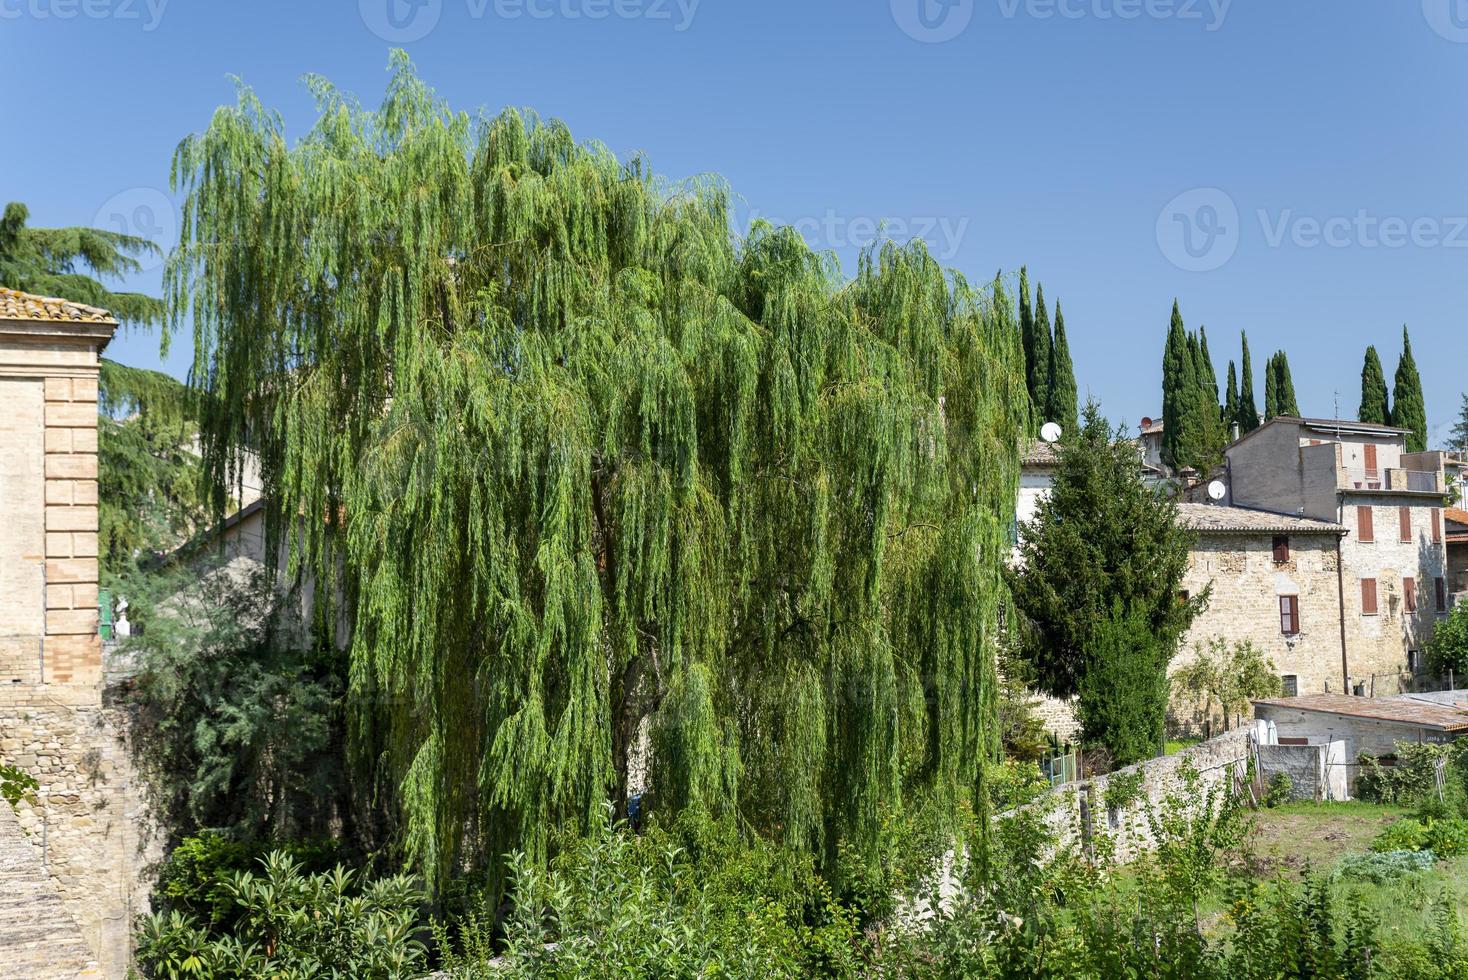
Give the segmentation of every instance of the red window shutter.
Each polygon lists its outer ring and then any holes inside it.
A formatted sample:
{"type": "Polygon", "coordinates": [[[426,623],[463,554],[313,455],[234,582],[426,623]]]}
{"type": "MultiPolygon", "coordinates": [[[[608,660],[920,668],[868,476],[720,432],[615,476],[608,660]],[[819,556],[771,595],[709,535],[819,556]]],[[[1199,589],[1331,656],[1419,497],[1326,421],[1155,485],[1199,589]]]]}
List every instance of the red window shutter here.
{"type": "Polygon", "coordinates": [[[1433,543],[1441,543],[1442,535],[1441,510],[1435,507],[1431,512],[1431,539],[1433,543]]]}
{"type": "Polygon", "coordinates": [[[1361,599],[1362,615],[1376,615],[1378,611],[1377,602],[1377,581],[1373,579],[1361,579],[1361,599]]]}
{"type": "Polygon", "coordinates": [[[1365,543],[1374,542],[1374,527],[1373,508],[1369,506],[1357,506],[1358,530],[1358,540],[1365,543]]]}
{"type": "Polygon", "coordinates": [[[1400,539],[1401,543],[1410,543],[1413,539],[1412,533],[1411,510],[1409,507],[1399,507],[1400,539]]]}
{"type": "Polygon", "coordinates": [[[1446,580],[1442,577],[1435,578],[1436,608],[1437,612],[1447,612],[1447,599],[1446,580]]]}
{"type": "Polygon", "coordinates": [[[1417,611],[1417,591],[1415,578],[1411,577],[1404,577],[1403,582],[1404,601],[1405,609],[1409,612],[1413,612],[1417,611]]]}
{"type": "Polygon", "coordinates": [[[1377,447],[1374,445],[1366,445],[1364,448],[1365,468],[1370,471],[1375,471],[1378,467],[1377,447]]]}
{"type": "Polygon", "coordinates": [[[1289,636],[1298,635],[1300,628],[1297,596],[1279,596],[1281,629],[1282,634],[1289,636]]]}
{"type": "Polygon", "coordinates": [[[1289,562],[1290,558],[1289,536],[1275,536],[1273,539],[1273,561],[1277,564],[1284,564],[1289,562]]]}

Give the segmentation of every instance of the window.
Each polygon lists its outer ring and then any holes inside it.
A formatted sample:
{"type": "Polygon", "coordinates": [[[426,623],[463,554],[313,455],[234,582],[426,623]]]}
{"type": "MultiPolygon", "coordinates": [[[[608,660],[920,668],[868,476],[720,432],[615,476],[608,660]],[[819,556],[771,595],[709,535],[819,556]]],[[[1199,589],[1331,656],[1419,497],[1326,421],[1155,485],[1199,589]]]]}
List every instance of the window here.
{"type": "Polygon", "coordinates": [[[1373,616],[1378,614],[1377,597],[1377,579],[1361,579],[1361,612],[1363,616],[1373,616]]]}
{"type": "Polygon", "coordinates": [[[1411,577],[1404,577],[1403,582],[1404,604],[1406,612],[1417,612],[1417,591],[1415,578],[1411,577]]]}
{"type": "Polygon", "coordinates": [[[1357,506],[1358,540],[1364,543],[1374,542],[1374,528],[1373,509],[1369,506],[1357,506]]]}
{"type": "Polygon", "coordinates": [[[1275,536],[1273,539],[1273,560],[1275,564],[1284,564],[1290,562],[1290,545],[1288,536],[1275,536]]]}
{"type": "Polygon", "coordinates": [[[1300,631],[1298,596],[1279,596],[1281,630],[1282,634],[1288,636],[1297,636],[1300,631]]]}
{"type": "Polygon", "coordinates": [[[1421,669],[1422,663],[1421,652],[1418,650],[1408,650],[1407,663],[1408,671],[1415,674],[1421,669]]]}
{"type": "Polygon", "coordinates": [[[1447,598],[1446,579],[1438,576],[1435,580],[1435,587],[1436,609],[1438,613],[1447,613],[1447,598]]]}
{"type": "Polygon", "coordinates": [[[1435,508],[1430,511],[1431,527],[1431,539],[1434,544],[1442,543],[1442,537],[1441,509],[1435,508]]]}
{"type": "Polygon", "coordinates": [[[1298,675],[1282,675],[1280,679],[1281,683],[1282,696],[1287,697],[1294,697],[1298,696],[1298,675]]]}
{"type": "Polygon", "coordinates": [[[1408,507],[1399,507],[1400,541],[1404,543],[1411,543],[1413,539],[1412,528],[1411,509],[1408,507]]]}
{"type": "Polygon", "coordinates": [[[1377,446],[1373,445],[1364,445],[1364,456],[1365,468],[1368,472],[1368,479],[1377,480],[1378,460],[1377,446]]]}

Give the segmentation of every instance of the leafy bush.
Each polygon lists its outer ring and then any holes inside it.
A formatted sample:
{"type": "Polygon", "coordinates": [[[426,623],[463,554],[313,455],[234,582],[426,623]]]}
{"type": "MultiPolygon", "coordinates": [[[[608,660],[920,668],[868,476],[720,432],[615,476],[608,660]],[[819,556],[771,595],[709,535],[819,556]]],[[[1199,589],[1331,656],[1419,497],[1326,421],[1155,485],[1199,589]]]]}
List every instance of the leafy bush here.
{"type": "Polygon", "coordinates": [[[860,937],[855,915],[837,903],[807,857],[770,843],[746,840],[729,825],[690,817],[668,831],[654,829],[641,837],[611,825],[586,838],[572,840],[546,871],[518,856],[513,862],[512,910],[506,922],[502,958],[492,967],[494,913],[487,904],[463,922],[460,951],[446,956],[445,965],[453,977],[529,976],[551,978],[661,976],[793,977],[855,974],[860,937]]]}
{"type": "Polygon", "coordinates": [[[1446,858],[1468,853],[1468,821],[1460,818],[1419,820],[1414,818],[1404,818],[1386,828],[1372,841],[1371,850],[1380,853],[1399,851],[1432,851],[1439,857],[1446,858]]]}
{"type": "Polygon", "coordinates": [[[1357,797],[1366,801],[1390,804],[1419,804],[1437,797],[1436,768],[1444,759],[1456,775],[1449,788],[1455,806],[1461,806],[1464,781],[1468,771],[1464,764],[1464,754],[1468,746],[1419,744],[1400,742],[1395,746],[1395,765],[1384,765],[1373,755],[1362,753],[1357,759],[1360,768],[1355,787],[1357,797]]]}
{"type": "Polygon", "coordinates": [[[1291,777],[1285,771],[1276,773],[1271,779],[1262,802],[1265,807],[1274,808],[1290,802],[1293,798],[1293,785],[1291,777]]]}
{"type": "Polygon", "coordinates": [[[14,811],[22,800],[34,802],[34,793],[39,789],[39,782],[26,771],[12,765],[0,764],[0,796],[14,811]]]}
{"type": "Polygon", "coordinates": [[[1468,603],[1460,603],[1447,618],[1437,624],[1432,638],[1427,645],[1427,664],[1429,672],[1445,678],[1451,670],[1459,679],[1468,675],[1468,603]]]}
{"type": "Polygon", "coordinates": [[[161,868],[153,896],[155,911],[182,913],[210,927],[229,928],[239,908],[230,887],[235,875],[255,867],[272,851],[277,851],[300,863],[302,870],[308,873],[329,871],[336,863],[337,847],[333,841],[291,841],[272,845],[267,842],[241,841],[220,832],[207,830],[183,840],[171,851],[161,868]]]}
{"type": "Polygon", "coordinates": [[[1437,856],[1431,850],[1403,849],[1376,850],[1363,854],[1350,855],[1340,861],[1336,872],[1343,877],[1364,880],[1379,884],[1413,873],[1429,869],[1437,862],[1437,856]]]}
{"type": "Polygon", "coordinates": [[[989,788],[991,803],[994,812],[1000,813],[1031,802],[1050,788],[1050,782],[1034,762],[1008,759],[991,770],[989,788]]]}
{"type": "Polygon", "coordinates": [[[228,878],[223,889],[235,924],[231,932],[215,934],[195,916],[178,910],[146,916],[138,929],[136,958],[144,976],[154,978],[203,977],[213,980],[251,980],[262,977],[296,980],[319,977],[350,977],[365,980],[393,980],[421,976],[426,970],[426,948],[418,937],[419,906],[425,899],[411,879],[396,877],[363,883],[354,872],[341,867],[322,875],[304,875],[299,864],[282,852],[274,852],[261,862],[263,874],[237,873],[228,878]]]}

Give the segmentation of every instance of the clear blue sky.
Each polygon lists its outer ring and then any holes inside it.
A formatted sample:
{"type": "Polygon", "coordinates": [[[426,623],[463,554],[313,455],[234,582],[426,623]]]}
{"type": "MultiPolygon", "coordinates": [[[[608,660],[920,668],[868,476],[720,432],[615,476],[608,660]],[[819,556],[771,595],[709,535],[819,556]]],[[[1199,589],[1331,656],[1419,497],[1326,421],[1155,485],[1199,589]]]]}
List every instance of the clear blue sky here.
{"type": "MultiPolygon", "coordinates": [[[[1410,324],[1435,438],[1443,437],[1468,383],[1468,97],[1468,4],[1455,0],[718,0],[287,0],[0,0],[0,197],[28,202],[38,226],[123,220],[168,240],[173,220],[162,203],[172,148],[233,96],[229,74],[240,75],[300,133],[312,117],[300,75],[317,71],[374,104],[382,93],[391,35],[401,38],[423,76],[458,108],[531,106],[623,154],[643,149],[660,172],[677,177],[716,170],[764,217],[799,222],[815,244],[835,246],[847,270],[875,223],[923,235],[946,262],[976,279],[1025,264],[1065,308],[1080,383],[1118,420],[1160,412],[1160,359],[1172,299],[1178,296],[1188,326],[1207,325],[1221,380],[1246,328],[1258,368],[1274,348],[1287,349],[1304,412],[1355,414],[1364,346],[1377,343],[1389,376],[1396,368],[1402,323],[1410,324]]],[[[159,365],[158,337],[135,333],[114,342],[110,355],[130,364],[159,365]]],[[[164,365],[182,375],[190,356],[183,336],[164,365]]],[[[156,290],[156,270],[130,285],[156,290]]]]}

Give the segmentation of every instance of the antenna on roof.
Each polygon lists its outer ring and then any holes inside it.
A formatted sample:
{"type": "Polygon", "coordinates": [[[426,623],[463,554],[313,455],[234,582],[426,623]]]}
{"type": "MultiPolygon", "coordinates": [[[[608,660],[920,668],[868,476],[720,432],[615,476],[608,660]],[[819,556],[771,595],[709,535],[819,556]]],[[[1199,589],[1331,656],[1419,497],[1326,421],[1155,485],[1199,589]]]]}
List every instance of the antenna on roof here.
{"type": "Polygon", "coordinates": [[[1063,433],[1061,426],[1054,422],[1046,422],[1041,429],[1041,439],[1047,443],[1053,444],[1059,441],[1063,433]]]}

